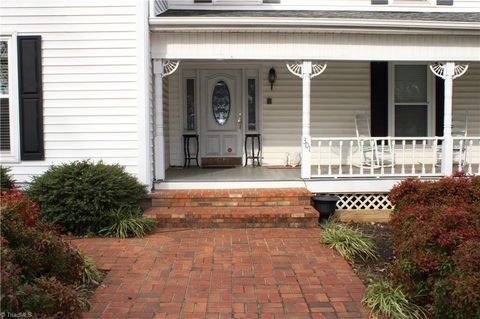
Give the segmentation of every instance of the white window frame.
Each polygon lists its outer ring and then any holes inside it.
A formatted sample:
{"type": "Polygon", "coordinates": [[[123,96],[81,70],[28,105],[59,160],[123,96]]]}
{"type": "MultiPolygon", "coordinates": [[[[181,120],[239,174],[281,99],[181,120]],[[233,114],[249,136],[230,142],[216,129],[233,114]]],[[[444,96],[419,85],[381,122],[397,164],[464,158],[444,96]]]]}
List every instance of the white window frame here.
{"type": "Polygon", "coordinates": [[[427,69],[427,136],[435,136],[435,81],[433,73],[429,71],[427,63],[421,62],[389,62],[388,71],[388,99],[389,103],[388,108],[388,132],[389,136],[395,137],[395,65],[424,65],[427,69]]]}
{"type": "Polygon", "coordinates": [[[10,134],[10,151],[0,151],[1,163],[18,163],[20,160],[20,134],[18,90],[18,72],[17,49],[17,35],[15,31],[9,34],[0,34],[0,40],[8,42],[8,62],[9,84],[9,96],[10,134]]]}

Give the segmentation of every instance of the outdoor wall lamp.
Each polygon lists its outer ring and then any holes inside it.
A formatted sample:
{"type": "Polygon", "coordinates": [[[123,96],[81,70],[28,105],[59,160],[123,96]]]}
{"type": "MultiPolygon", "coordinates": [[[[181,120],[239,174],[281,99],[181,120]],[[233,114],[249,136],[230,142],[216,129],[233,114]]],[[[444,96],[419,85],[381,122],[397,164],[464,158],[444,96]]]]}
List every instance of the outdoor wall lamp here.
{"type": "Polygon", "coordinates": [[[272,67],[269,71],[268,79],[270,84],[271,84],[271,90],[273,90],[273,86],[276,81],[277,77],[276,70],[272,67]]]}

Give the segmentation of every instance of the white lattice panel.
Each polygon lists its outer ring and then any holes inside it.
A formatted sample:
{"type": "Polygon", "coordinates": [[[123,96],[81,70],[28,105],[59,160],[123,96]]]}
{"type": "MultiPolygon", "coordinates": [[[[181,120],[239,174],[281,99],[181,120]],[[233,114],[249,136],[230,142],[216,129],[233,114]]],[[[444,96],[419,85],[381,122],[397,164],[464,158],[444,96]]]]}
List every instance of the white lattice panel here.
{"type": "Polygon", "coordinates": [[[329,194],[340,197],[340,199],[337,203],[337,209],[354,210],[380,210],[393,209],[393,205],[388,198],[388,193],[361,194],[357,193],[355,194],[329,194]]]}

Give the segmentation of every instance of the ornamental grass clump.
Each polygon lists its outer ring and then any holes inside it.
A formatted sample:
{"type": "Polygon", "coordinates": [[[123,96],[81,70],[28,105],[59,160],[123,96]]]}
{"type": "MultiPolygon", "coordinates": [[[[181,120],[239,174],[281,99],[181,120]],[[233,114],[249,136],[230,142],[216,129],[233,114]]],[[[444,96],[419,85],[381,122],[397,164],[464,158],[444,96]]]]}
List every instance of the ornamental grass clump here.
{"type": "Polygon", "coordinates": [[[151,232],[155,227],[155,221],[149,218],[143,217],[141,211],[137,211],[133,212],[126,208],[120,208],[112,211],[111,216],[111,225],[104,228],[100,230],[100,234],[111,237],[127,238],[128,237],[142,237],[151,232]]]}
{"type": "Polygon", "coordinates": [[[415,303],[428,309],[435,317],[449,319],[461,319],[480,318],[480,176],[469,177],[461,173],[436,181],[421,181],[413,179],[406,180],[391,190],[390,199],[395,206],[392,218],[393,248],[395,259],[392,269],[394,283],[404,286],[404,290],[415,303]]]}
{"type": "Polygon", "coordinates": [[[414,304],[402,290],[401,286],[394,286],[390,281],[383,279],[378,279],[367,286],[362,303],[370,310],[371,317],[376,318],[407,319],[421,319],[426,318],[426,311],[421,307],[414,304]]]}
{"type": "Polygon", "coordinates": [[[62,232],[70,232],[76,235],[98,234],[101,229],[111,225],[111,211],[123,207],[135,211],[139,206],[141,199],[145,197],[147,193],[146,186],[141,184],[133,175],[128,174],[122,166],[106,164],[100,161],[96,163],[86,160],[51,166],[43,175],[34,178],[28,190],[28,196],[40,205],[42,219],[60,226],[62,232]]]}
{"type": "Polygon", "coordinates": [[[358,230],[347,225],[334,222],[329,222],[324,228],[322,234],[322,243],[326,244],[338,251],[341,256],[351,262],[357,257],[363,260],[372,259],[377,259],[377,254],[374,242],[358,230]]]}

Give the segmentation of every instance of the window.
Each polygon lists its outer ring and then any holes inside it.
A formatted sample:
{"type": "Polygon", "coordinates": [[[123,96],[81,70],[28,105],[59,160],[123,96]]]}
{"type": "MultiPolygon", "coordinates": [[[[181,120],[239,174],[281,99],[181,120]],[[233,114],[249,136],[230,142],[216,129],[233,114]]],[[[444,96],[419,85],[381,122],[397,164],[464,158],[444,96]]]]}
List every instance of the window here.
{"type": "Polygon", "coordinates": [[[418,64],[396,64],[393,68],[393,112],[390,113],[393,115],[393,132],[394,136],[403,137],[416,137],[429,136],[430,134],[432,111],[429,104],[430,96],[429,73],[426,65],[418,64]]]}
{"type": "Polygon", "coordinates": [[[247,104],[248,110],[248,129],[249,131],[253,131],[257,130],[256,112],[257,104],[256,83],[256,79],[248,79],[247,82],[247,88],[248,94],[247,98],[248,106],[247,104]]]}
{"type": "Polygon", "coordinates": [[[8,55],[9,51],[8,46],[9,42],[6,40],[1,40],[0,43],[0,150],[3,152],[10,152],[11,147],[10,142],[10,111],[9,107],[10,103],[9,76],[9,66],[8,55]]]}
{"type": "Polygon", "coordinates": [[[259,122],[259,93],[258,82],[259,84],[258,75],[258,69],[249,69],[245,71],[245,97],[246,95],[245,105],[246,123],[245,130],[250,131],[260,131],[259,122]]]}
{"type": "Polygon", "coordinates": [[[0,39],[0,151],[2,162],[14,161],[18,160],[18,152],[15,147],[18,143],[13,137],[18,137],[16,121],[18,123],[18,111],[16,97],[16,56],[15,43],[16,37],[9,36],[7,37],[2,36],[0,39]]]}
{"type": "Polygon", "coordinates": [[[217,123],[221,126],[225,125],[228,120],[230,113],[231,107],[231,103],[230,92],[227,84],[223,81],[219,81],[215,86],[212,95],[212,109],[214,118],[217,123]]]}
{"type": "Polygon", "coordinates": [[[193,79],[186,79],[186,129],[189,131],[194,131],[196,128],[195,104],[195,80],[193,79]]]}

